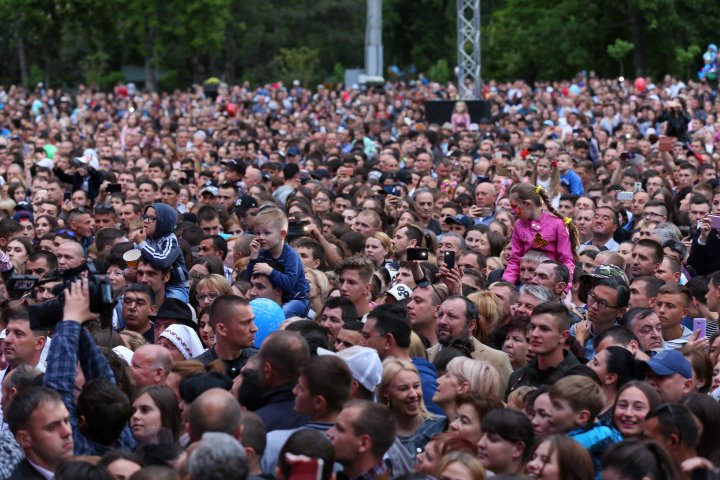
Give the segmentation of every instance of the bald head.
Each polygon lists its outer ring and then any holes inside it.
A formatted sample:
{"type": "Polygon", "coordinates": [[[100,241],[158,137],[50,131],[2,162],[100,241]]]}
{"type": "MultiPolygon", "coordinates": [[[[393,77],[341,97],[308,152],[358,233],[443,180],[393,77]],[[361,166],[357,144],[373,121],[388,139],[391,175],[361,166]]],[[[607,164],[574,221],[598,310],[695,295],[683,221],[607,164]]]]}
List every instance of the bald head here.
{"type": "Polygon", "coordinates": [[[220,432],[228,434],[242,442],[242,411],[237,399],[228,391],[218,388],[213,388],[206,391],[194,400],[190,407],[188,418],[190,429],[191,441],[199,441],[205,432],[220,432]]]}
{"type": "Polygon", "coordinates": [[[58,270],[63,271],[75,268],[81,265],[84,261],[84,251],[82,246],[77,242],[70,240],[66,240],[55,248],[55,254],[57,258],[58,270]]]}
{"type": "Polygon", "coordinates": [[[164,384],[173,364],[172,358],[168,350],[157,345],[143,345],[136,350],[132,358],[131,365],[131,369],[136,388],[139,388],[150,385],[157,385],[164,384]]]}

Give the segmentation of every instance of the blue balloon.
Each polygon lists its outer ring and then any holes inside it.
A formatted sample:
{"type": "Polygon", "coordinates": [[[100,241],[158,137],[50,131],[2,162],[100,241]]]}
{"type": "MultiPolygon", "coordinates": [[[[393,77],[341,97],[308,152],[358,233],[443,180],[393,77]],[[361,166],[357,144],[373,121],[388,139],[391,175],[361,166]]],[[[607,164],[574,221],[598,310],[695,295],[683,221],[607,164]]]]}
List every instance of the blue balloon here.
{"type": "Polygon", "coordinates": [[[580,87],[577,85],[574,84],[570,86],[569,90],[572,94],[576,95],[580,94],[580,87]]]}
{"type": "Polygon", "coordinates": [[[257,298],[249,302],[255,317],[255,323],[258,329],[255,335],[254,347],[259,348],[266,337],[272,333],[278,330],[285,318],[282,308],[275,302],[269,299],[263,298],[257,298]]]}

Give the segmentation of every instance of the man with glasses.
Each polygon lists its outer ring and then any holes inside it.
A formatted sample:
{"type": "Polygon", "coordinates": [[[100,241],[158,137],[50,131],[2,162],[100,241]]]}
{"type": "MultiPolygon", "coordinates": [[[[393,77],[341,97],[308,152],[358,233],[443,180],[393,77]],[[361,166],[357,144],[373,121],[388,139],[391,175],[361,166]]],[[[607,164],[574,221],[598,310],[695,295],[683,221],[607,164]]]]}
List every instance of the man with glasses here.
{"type": "Polygon", "coordinates": [[[661,201],[657,200],[649,200],[645,205],[643,213],[643,220],[647,220],[655,222],[666,222],[668,218],[668,212],[667,208],[661,201]]]}
{"type": "Polygon", "coordinates": [[[570,332],[580,344],[584,346],[585,357],[589,362],[595,355],[592,338],[616,324],[626,311],[630,296],[629,284],[626,275],[619,267],[612,265],[601,265],[594,268],[592,272],[581,276],[580,281],[579,299],[587,303],[587,319],[572,326],[570,332]]]}

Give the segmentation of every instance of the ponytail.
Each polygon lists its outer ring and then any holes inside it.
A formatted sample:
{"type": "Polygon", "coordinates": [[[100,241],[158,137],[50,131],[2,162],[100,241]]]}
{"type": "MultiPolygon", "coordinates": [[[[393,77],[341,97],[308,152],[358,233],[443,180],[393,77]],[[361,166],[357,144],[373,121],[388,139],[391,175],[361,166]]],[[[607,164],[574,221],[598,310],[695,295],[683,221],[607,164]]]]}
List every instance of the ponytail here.
{"type": "Polygon", "coordinates": [[[545,207],[550,213],[559,218],[565,223],[569,234],[573,258],[577,261],[578,259],[578,251],[579,239],[577,230],[571,218],[569,217],[565,217],[558,212],[552,205],[547,193],[543,187],[537,187],[536,191],[545,207]]]}

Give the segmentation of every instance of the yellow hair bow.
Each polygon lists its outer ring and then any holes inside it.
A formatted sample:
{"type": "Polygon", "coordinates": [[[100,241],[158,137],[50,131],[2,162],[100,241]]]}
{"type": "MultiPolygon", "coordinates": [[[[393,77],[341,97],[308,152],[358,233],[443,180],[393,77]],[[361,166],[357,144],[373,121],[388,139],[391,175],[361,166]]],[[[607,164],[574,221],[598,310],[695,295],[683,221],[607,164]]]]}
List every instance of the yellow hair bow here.
{"type": "Polygon", "coordinates": [[[535,190],[538,195],[540,195],[543,189],[541,186],[536,186],[536,189],[535,190]]]}
{"type": "Polygon", "coordinates": [[[563,221],[566,226],[569,226],[572,222],[573,221],[571,217],[565,217],[564,216],[563,221]]]}

